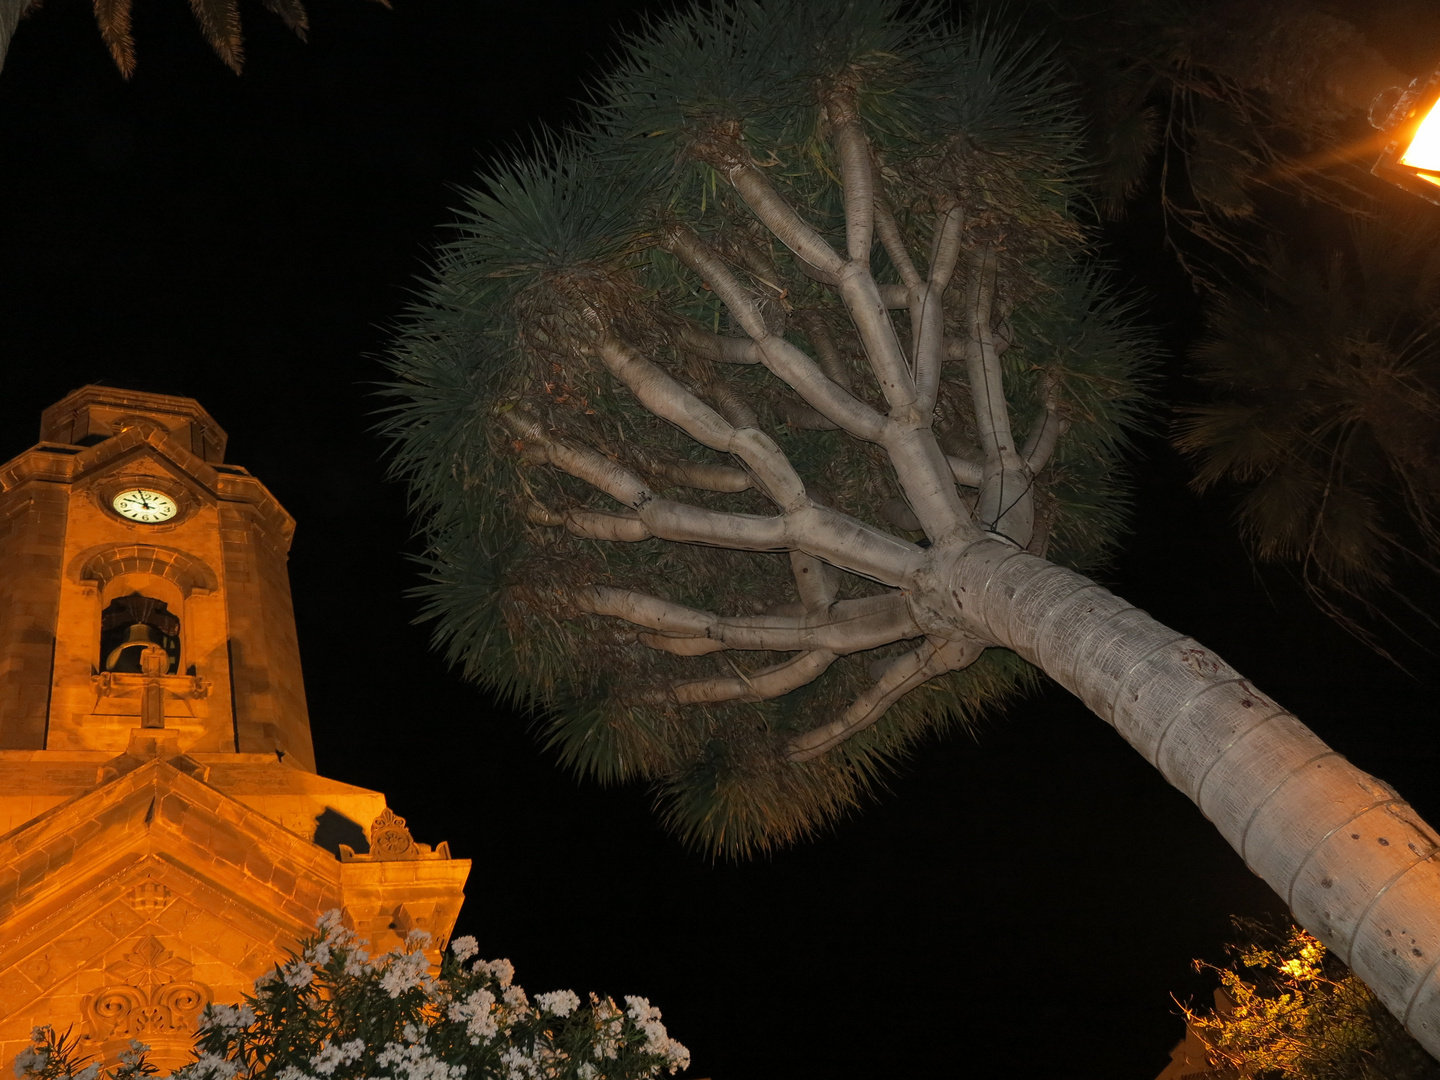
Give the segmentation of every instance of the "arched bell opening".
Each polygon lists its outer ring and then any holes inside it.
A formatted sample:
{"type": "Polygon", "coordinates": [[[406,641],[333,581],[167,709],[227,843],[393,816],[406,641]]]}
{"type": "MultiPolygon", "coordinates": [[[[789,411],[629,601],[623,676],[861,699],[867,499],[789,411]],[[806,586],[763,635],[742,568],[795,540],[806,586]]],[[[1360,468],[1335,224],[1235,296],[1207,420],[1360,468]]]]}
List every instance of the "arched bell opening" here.
{"type": "Polygon", "coordinates": [[[101,613],[100,652],[101,670],[122,673],[145,674],[174,674],[180,670],[180,619],[170,611],[166,601],[134,592],[114,599],[101,613]],[[165,651],[166,662],[162,671],[146,670],[155,663],[146,664],[146,649],[153,646],[165,651]]]}

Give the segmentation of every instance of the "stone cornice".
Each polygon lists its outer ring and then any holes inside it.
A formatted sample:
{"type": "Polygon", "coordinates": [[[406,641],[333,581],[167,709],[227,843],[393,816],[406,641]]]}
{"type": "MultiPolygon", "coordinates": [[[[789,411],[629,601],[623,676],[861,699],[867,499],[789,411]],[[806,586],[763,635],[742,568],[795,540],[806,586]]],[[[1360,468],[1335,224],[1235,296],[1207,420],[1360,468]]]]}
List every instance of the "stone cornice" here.
{"type": "Polygon", "coordinates": [[[30,481],[76,485],[129,464],[150,459],[192,485],[213,503],[246,507],[257,521],[287,549],[294,532],[294,520],[262,482],[239,466],[209,464],[157,428],[144,431],[136,427],[88,448],[49,443],[40,443],[0,466],[0,498],[30,481]]]}

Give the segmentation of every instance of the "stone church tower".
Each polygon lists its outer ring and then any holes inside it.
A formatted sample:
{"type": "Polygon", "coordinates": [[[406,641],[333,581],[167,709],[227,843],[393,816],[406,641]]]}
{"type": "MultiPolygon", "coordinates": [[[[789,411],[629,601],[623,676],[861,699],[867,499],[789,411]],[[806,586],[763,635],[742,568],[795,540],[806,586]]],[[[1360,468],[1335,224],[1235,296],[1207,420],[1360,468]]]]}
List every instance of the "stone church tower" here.
{"type": "Polygon", "coordinates": [[[112,1061],[133,1037],[150,1044],[165,1070],[185,1063],[198,1015],[207,1002],[234,1002],[332,907],[379,953],[416,928],[431,933],[434,962],[453,929],[470,863],[415,842],[380,794],[316,775],[286,564],[294,521],[257,478],[222,459],[227,435],[194,400],[90,386],[44,411],[39,444],[0,467],[0,1067],[7,1067],[37,1023],[73,1029],[86,1051],[112,1061]]]}

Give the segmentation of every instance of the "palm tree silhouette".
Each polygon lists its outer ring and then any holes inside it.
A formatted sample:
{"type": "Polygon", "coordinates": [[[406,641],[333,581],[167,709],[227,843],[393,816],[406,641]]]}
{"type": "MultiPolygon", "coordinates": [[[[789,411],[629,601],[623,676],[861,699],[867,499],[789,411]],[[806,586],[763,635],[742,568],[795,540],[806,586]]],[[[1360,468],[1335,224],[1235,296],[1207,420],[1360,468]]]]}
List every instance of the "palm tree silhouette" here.
{"type": "MultiPolygon", "coordinates": [[[[190,5],[200,28],[220,59],[238,75],[243,65],[243,41],[237,0],[190,0],[190,5]]],[[[98,28],[122,76],[129,78],[133,73],[136,63],[131,24],[133,0],[93,0],[98,28]]],[[[40,7],[40,0],[0,0],[0,67],[3,63],[10,39],[19,20],[40,7]]],[[[264,6],[283,21],[303,41],[308,29],[308,16],[301,0],[263,0],[264,6]]],[[[388,8],[388,0],[376,0],[388,8]]]]}
{"type": "Polygon", "coordinates": [[[1233,291],[1217,302],[1209,336],[1195,351],[1201,380],[1215,390],[1214,401],[1184,409],[1175,443],[1197,460],[1195,487],[1203,491],[1227,480],[1241,487],[1237,513],[1243,533],[1260,560],[1298,563],[1307,587],[1323,607],[1372,642],[1345,614],[1340,602],[1354,599],[1380,614],[1365,598],[1380,589],[1403,601],[1391,574],[1400,560],[1435,569],[1440,543],[1435,511],[1440,490],[1440,257],[1434,245],[1434,226],[1425,217],[1375,219],[1353,231],[1348,250],[1315,261],[1277,244],[1268,249],[1256,291],[1233,291]]]}

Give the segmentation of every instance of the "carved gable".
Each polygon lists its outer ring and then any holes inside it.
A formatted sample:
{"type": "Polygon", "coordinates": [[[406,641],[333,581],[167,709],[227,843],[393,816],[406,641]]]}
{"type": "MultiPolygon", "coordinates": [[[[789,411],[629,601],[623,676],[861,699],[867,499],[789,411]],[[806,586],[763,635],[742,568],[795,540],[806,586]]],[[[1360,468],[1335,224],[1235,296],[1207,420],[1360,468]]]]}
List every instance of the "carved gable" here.
{"type": "MultiPolygon", "coordinates": [[[[100,767],[105,780],[0,839],[0,1049],[7,1057],[25,1046],[32,1025],[69,1019],[100,1054],[112,1060],[135,1037],[156,1047],[157,1063],[183,1064],[200,1010],[208,1000],[238,1002],[257,977],[312,930],[317,915],[338,907],[378,952],[396,946],[410,928],[425,929],[442,946],[457,915],[469,862],[438,857],[405,860],[399,875],[383,860],[348,863],[204,781],[205,766],[187,757],[140,759],[146,747],[165,749],[165,739],[139,740],[134,753],[100,767]]],[[[281,776],[266,785],[273,806],[281,776]]],[[[275,762],[275,771],[304,775],[275,762]]]]}

